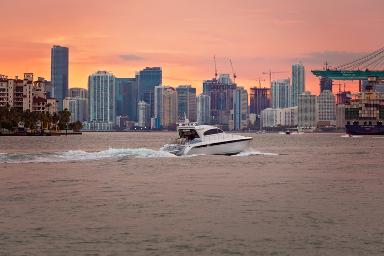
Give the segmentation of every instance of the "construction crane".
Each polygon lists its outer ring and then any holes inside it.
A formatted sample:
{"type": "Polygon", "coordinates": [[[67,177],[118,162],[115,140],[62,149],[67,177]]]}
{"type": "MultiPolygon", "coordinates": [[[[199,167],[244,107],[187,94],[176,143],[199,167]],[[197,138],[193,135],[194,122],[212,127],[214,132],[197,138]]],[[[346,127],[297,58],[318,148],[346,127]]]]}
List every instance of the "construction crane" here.
{"type": "Polygon", "coordinates": [[[261,88],[261,81],[265,81],[265,79],[261,79],[260,77],[258,78],[259,88],[261,88]]]}
{"type": "Polygon", "coordinates": [[[271,71],[271,70],[270,68],[269,72],[262,72],[263,75],[269,75],[270,86],[272,83],[272,74],[285,73],[289,72],[287,71],[271,71]]]}
{"type": "Polygon", "coordinates": [[[235,84],[236,82],[236,76],[237,78],[236,71],[235,73],[233,66],[232,61],[230,58],[229,60],[231,67],[233,75],[234,81],[235,84]]]}
{"type": "Polygon", "coordinates": [[[216,56],[214,54],[214,58],[215,72],[215,80],[217,80],[218,73],[217,70],[216,60],[216,56]]]}

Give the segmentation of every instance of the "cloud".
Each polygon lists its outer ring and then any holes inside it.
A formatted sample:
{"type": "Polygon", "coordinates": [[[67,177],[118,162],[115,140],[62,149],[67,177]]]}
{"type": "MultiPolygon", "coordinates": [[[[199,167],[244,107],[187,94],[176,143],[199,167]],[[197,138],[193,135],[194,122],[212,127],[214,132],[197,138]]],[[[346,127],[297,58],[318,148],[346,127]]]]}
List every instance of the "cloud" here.
{"type": "Polygon", "coordinates": [[[132,61],[143,60],[144,58],[144,57],[133,54],[121,54],[120,53],[119,58],[125,61],[132,61]]]}

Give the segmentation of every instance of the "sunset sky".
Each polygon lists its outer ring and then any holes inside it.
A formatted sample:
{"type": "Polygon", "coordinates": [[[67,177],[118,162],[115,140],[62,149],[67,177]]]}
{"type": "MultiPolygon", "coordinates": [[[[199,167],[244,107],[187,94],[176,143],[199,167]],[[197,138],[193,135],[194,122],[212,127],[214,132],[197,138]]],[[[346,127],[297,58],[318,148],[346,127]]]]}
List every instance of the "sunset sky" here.
{"type": "Polygon", "coordinates": [[[147,66],[161,66],[163,70],[163,85],[193,84],[200,92],[202,81],[213,77],[214,73],[213,55],[217,56],[218,73],[230,73],[229,57],[232,59],[238,78],[237,83],[248,88],[258,84],[259,77],[266,80],[261,84],[268,85],[268,76],[261,73],[269,70],[283,72],[273,75],[273,80],[290,77],[291,64],[301,61],[307,68],[307,89],[318,94],[318,79],[311,75],[310,70],[316,68],[322,68],[326,59],[332,65],[340,64],[384,46],[384,0],[378,0],[279,0],[219,0],[112,0],[108,1],[90,0],[1,0],[0,73],[11,77],[28,72],[50,79],[50,48],[55,44],[70,47],[70,87],[87,87],[87,76],[98,70],[107,70],[112,72],[118,77],[133,77],[135,72],[147,66]]]}

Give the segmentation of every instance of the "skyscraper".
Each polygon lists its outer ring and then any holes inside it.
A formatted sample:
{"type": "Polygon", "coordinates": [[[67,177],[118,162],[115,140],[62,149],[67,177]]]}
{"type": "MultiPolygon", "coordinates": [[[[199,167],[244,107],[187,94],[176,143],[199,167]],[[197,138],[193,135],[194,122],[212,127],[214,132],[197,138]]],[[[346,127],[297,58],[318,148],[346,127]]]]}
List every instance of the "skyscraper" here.
{"type": "Polygon", "coordinates": [[[320,92],[325,91],[323,90],[327,90],[332,91],[333,84],[333,80],[330,79],[326,77],[321,77],[320,80],[320,92]]]}
{"type": "Polygon", "coordinates": [[[136,74],[137,85],[138,91],[138,99],[139,101],[143,100],[149,104],[151,105],[151,116],[154,116],[154,90],[155,86],[158,86],[162,84],[162,71],[161,67],[146,67],[146,68],[140,71],[136,74]]]}
{"type": "Polygon", "coordinates": [[[133,121],[137,121],[137,109],[138,105],[137,90],[137,85],[136,78],[116,78],[116,115],[119,116],[119,115],[124,116],[128,116],[129,120],[133,121]]]}
{"type": "Polygon", "coordinates": [[[154,92],[155,92],[154,103],[155,106],[154,113],[156,119],[156,123],[161,125],[160,127],[156,126],[155,128],[174,129],[176,128],[177,116],[178,111],[177,108],[178,107],[177,100],[177,94],[176,90],[172,87],[168,86],[156,86],[154,92]]]}
{"type": "Polygon", "coordinates": [[[312,130],[316,128],[318,117],[318,107],[317,96],[313,95],[309,92],[305,92],[298,96],[298,127],[302,129],[308,129],[312,130]]]}
{"type": "Polygon", "coordinates": [[[262,88],[252,87],[254,88],[250,88],[250,113],[254,113],[258,115],[260,115],[261,111],[265,109],[270,107],[271,97],[271,89],[269,88],[262,88]]]}
{"type": "Polygon", "coordinates": [[[280,80],[272,81],[271,89],[272,93],[272,108],[286,108],[291,106],[291,99],[290,95],[291,91],[290,80],[288,79],[283,79],[285,80],[280,80]]]}
{"type": "Polygon", "coordinates": [[[304,92],[305,90],[305,69],[303,64],[299,63],[300,64],[293,64],[292,67],[292,78],[291,97],[291,106],[298,106],[298,96],[304,92]]]}
{"type": "Polygon", "coordinates": [[[319,121],[324,123],[324,125],[335,125],[336,117],[336,106],[335,97],[330,90],[323,90],[318,97],[319,113],[318,119],[319,121]]]}
{"type": "Polygon", "coordinates": [[[233,100],[234,90],[236,89],[236,85],[231,80],[228,74],[220,74],[218,79],[207,80],[203,82],[203,92],[210,96],[211,104],[211,123],[221,126],[224,129],[228,129],[229,120],[230,116],[230,112],[233,106],[233,100]]]}
{"type": "Polygon", "coordinates": [[[138,126],[143,127],[149,128],[150,124],[150,105],[144,101],[140,101],[139,100],[137,110],[138,108],[138,126]]]}
{"type": "Polygon", "coordinates": [[[74,98],[77,97],[82,98],[86,98],[87,100],[88,96],[88,90],[84,88],[70,88],[69,90],[68,97],[74,98]]]}
{"type": "Polygon", "coordinates": [[[68,90],[68,48],[55,45],[51,50],[51,80],[53,88],[53,96],[58,102],[58,110],[63,110],[63,99],[67,96],[68,90]]]}
{"type": "Polygon", "coordinates": [[[190,85],[180,85],[180,86],[176,88],[177,93],[178,111],[178,120],[183,121],[185,117],[185,116],[192,122],[196,122],[197,117],[196,96],[196,89],[194,88],[190,85]]]}
{"type": "Polygon", "coordinates": [[[93,123],[91,129],[100,130],[111,130],[115,121],[116,114],[115,107],[115,78],[113,74],[106,71],[99,71],[89,76],[88,83],[89,96],[89,100],[90,122],[93,123]]]}
{"type": "Polygon", "coordinates": [[[75,122],[78,121],[83,122],[88,120],[89,112],[88,106],[89,108],[88,99],[88,93],[87,89],[81,88],[70,88],[69,91],[68,96],[70,97],[66,97],[63,101],[63,107],[64,109],[68,109],[71,113],[71,122],[75,122]]]}
{"type": "Polygon", "coordinates": [[[237,87],[235,91],[234,90],[233,108],[231,111],[231,117],[229,121],[229,129],[232,130],[241,130],[247,128],[248,123],[248,113],[249,115],[248,106],[248,94],[246,90],[242,87],[237,87]]]}
{"type": "Polygon", "coordinates": [[[202,93],[197,98],[197,120],[198,124],[202,125],[205,124],[210,124],[210,115],[211,111],[210,106],[211,108],[210,96],[206,94],[202,93]]]}

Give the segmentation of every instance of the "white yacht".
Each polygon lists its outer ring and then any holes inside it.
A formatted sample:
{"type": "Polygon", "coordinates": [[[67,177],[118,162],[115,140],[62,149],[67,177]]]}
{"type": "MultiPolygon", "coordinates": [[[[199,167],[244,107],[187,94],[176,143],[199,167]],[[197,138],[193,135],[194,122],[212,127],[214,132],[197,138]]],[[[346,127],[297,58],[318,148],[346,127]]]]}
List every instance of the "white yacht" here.
{"type": "Polygon", "coordinates": [[[179,136],[174,144],[168,144],[163,146],[161,150],[166,151],[179,156],[184,155],[204,154],[207,155],[235,155],[247,148],[253,138],[239,135],[227,134],[217,127],[206,125],[198,125],[195,123],[186,123],[178,125],[177,129],[179,136]]]}

